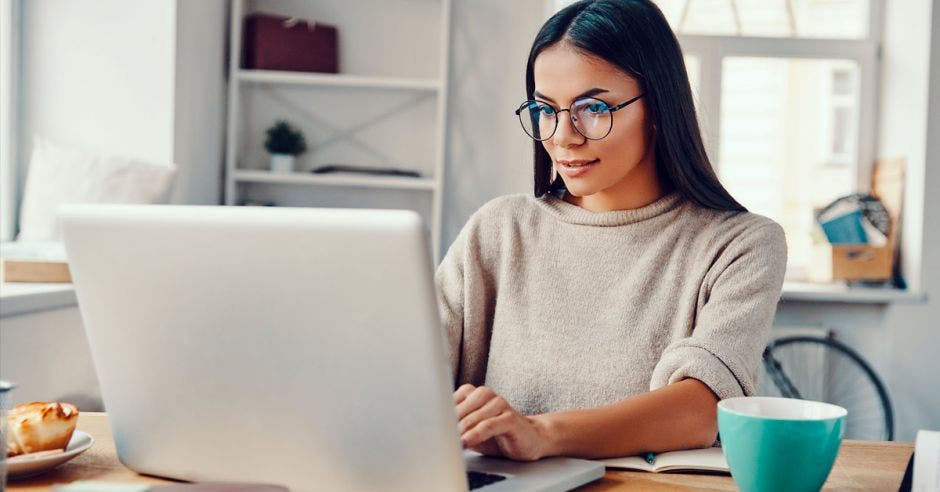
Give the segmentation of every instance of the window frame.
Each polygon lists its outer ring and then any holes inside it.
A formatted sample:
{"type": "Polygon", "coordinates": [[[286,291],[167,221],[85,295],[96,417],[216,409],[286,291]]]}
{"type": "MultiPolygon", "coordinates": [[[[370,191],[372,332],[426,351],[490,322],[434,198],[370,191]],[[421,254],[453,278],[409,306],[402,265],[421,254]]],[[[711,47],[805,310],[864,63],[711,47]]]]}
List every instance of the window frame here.
{"type": "Polygon", "coordinates": [[[857,123],[855,178],[857,190],[870,191],[872,167],[877,154],[879,87],[881,67],[882,19],[884,0],[870,0],[868,37],[860,39],[846,39],[677,34],[684,55],[697,57],[699,71],[697,108],[704,136],[706,150],[716,170],[720,173],[720,147],[722,83],[722,67],[724,58],[731,57],[789,58],[816,59],[842,59],[856,62],[859,67],[859,111],[855,116],[857,123]]]}
{"type": "Polygon", "coordinates": [[[20,109],[18,93],[20,66],[20,0],[0,1],[0,57],[0,216],[0,241],[9,241],[14,239],[19,205],[17,162],[17,143],[20,109]]]}

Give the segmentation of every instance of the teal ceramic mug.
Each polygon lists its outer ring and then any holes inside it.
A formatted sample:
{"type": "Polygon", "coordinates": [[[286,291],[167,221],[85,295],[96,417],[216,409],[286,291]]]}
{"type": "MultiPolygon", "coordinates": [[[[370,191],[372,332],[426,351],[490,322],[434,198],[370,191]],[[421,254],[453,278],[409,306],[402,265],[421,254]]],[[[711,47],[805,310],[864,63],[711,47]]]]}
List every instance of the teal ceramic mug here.
{"type": "Polygon", "coordinates": [[[844,423],[847,412],[844,408],[826,403],[796,399],[764,397],[738,397],[723,400],[718,403],[718,424],[721,444],[733,478],[743,492],[762,491],[819,491],[824,483],[836,458],[844,430],[844,423]]]}

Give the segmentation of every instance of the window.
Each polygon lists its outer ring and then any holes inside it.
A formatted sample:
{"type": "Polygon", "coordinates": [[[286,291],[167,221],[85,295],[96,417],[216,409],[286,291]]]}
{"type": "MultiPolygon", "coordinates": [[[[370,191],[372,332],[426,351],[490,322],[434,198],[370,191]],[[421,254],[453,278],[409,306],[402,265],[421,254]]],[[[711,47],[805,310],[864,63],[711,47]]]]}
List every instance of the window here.
{"type": "Polygon", "coordinates": [[[840,196],[867,189],[874,152],[876,89],[880,27],[876,22],[881,0],[656,0],[677,34],[684,51],[707,148],[715,168],[728,190],[751,211],[773,218],[785,228],[790,252],[787,280],[805,280],[811,276],[814,241],[820,241],[813,212],[840,196]]]}
{"type": "MultiPolygon", "coordinates": [[[[654,0],[664,13],[682,45],[705,144],[711,160],[725,186],[748,209],[776,220],[787,232],[789,255],[787,279],[797,281],[811,278],[814,243],[823,240],[814,222],[814,212],[838,197],[869,188],[870,172],[874,157],[876,89],[880,40],[880,14],[883,0],[654,0]]],[[[556,12],[574,0],[554,0],[556,12]]]]}

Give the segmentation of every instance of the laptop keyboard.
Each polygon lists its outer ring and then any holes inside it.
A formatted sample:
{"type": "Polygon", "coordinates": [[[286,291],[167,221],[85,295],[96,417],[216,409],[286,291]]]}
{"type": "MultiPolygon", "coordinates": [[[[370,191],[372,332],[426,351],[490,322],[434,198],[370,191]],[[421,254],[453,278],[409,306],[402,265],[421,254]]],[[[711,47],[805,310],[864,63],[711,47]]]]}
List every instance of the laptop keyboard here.
{"type": "Polygon", "coordinates": [[[467,471],[467,477],[470,490],[474,490],[499,481],[507,479],[505,476],[475,471],[467,471]]]}

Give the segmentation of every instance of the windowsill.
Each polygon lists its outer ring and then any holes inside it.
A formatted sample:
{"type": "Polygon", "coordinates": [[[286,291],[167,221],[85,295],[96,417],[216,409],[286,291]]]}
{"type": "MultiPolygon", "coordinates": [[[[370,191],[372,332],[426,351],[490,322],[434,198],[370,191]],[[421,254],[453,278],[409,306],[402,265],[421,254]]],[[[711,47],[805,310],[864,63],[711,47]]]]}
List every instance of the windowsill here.
{"type": "Polygon", "coordinates": [[[784,282],[781,301],[814,302],[861,303],[876,304],[899,303],[919,303],[926,300],[926,295],[922,292],[918,292],[886,287],[850,287],[841,283],[826,283],[792,282],[784,282]]]}
{"type": "MultiPolygon", "coordinates": [[[[801,282],[785,282],[780,301],[814,302],[867,303],[871,304],[904,303],[921,303],[927,298],[923,293],[891,288],[863,287],[849,287],[843,284],[834,283],[830,284],[801,282]]],[[[78,305],[73,284],[43,283],[3,283],[0,289],[0,318],[25,314],[33,312],[65,308],[78,305]]]]}
{"type": "Polygon", "coordinates": [[[1,283],[0,288],[0,319],[39,311],[44,311],[76,306],[77,300],[72,283],[1,283]]]}

